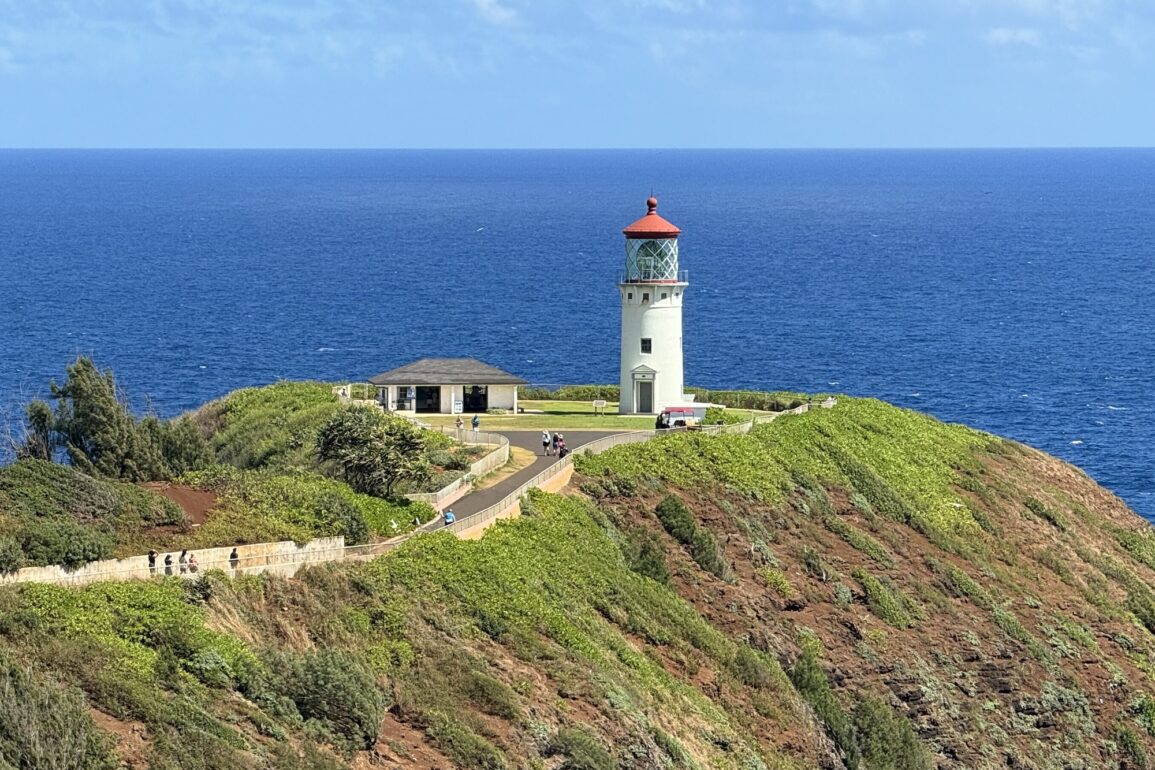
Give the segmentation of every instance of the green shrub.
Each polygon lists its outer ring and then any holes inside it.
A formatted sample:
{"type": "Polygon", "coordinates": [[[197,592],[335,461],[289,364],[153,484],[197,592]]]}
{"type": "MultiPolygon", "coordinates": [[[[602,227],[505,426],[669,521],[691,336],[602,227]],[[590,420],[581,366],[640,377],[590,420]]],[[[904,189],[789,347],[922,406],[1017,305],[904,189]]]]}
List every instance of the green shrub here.
{"type": "Polygon", "coordinates": [[[0,537],[0,575],[10,574],[15,572],[24,566],[24,553],[19,543],[15,540],[9,537],[0,537]]]}
{"type": "Polygon", "coordinates": [[[764,568],[758,573],[769,588],[783,598],[792,598],[796,593],[794,588],[787,577],[781,570],[772,568],[764,568]]]}
{"type": "Polygon", "coordinates": [[[502,752],[486,739],[478,735],[455,719],[445,715],[439,714],[434,716],[427,730],[427,734],[436,747],[457,763],[458,767],[482,770],[506,770],[508,765],[502,752]]]}
{"type": "Polygon", "coordinates": [[[112,554],[112,543],[107,536],[91,528],[84,527],[70,519],[33,520],[17,533],[21,548],[28,562],[37,565],[61,565],[67,568],[77,568],[89,562],[110,558],[112,554]]]}
{"type": "Polygon", "coordinates": [[[358,655],[333,649],[323,649],[304,653],[297,657],[282,657],[271,662],[270,669],[279,672],[280,682],[277,688],[291,699],[304,719],[317,721],[339,738],[348,749],[368,749],[375,743],[389,702],[384,693],[378,688],[370,665],[358,655]]]}
{"type": "Polygon", "coordinates": [[[1142,742],[1129,727],[1118,723],[1112,730],[1112,737],[1115,742],[1122,760],[1120,764],[1121,770],[1148,770],[1149,766],[1147,756],[1142,742]]]}
{"type": "Polygon", "coordinates": [[[877,698],[869,697],[857,704],[852,716],[858,744],[865,767],[871,770],[930,770],[934,766],[928,752],[919,742],[909,720],[896,714],[886,703],[877,698]]]}
{"type": "Polygon", "coordinates": [[[1043,519],[1062,531],[1066,531],[1068,525],[1064,517],[1056,511],[1050,508],[1040,501],[1034,498],[1028,498],[1024,504],[1027,509],[1037,516],[1043,519]]]}
{"type": "Polygon", "coordinates": [[[805,571],[812,576],[824,582],[839,578],[838,572],[814,549],[808,546],[804,547],[800,555],[800,560],[805,571]]]}
{"type": "Polygon", "coordinates": [[[948,594],[960,598],[968,598],[977,606],[984,609],[991,609],[993,605],[993,600],[989,592],[962,570],[954,565],[928,556],[925,560],[926,564],[936,576],[939,584],[948,594]]]}
{"type": "Polygon", "coordinates": [[[643,575],[663,584],[668,584],[670,575],[666,560],[667,553],[664,543],[657,535],[640,528],[636,528],[630,532],[628,536],[622,543],[623,555],[629,568],[638,574],[643,575]]]}
{"type": "Polygon", "coordinates": [[[781,680],[781,671],[776,662],[772,663],[765,658],[762,654],[745,644],[739,644],[733,660],[730,665],[730,671],[736,678],[746,686],[761,689],[770,687],[776,682],[781,680]]]}
{"type": "Polygon", "coordinates": [[[823,521],[826,528],[837,535],[854,548],[884,566],[889,568],[894,566],[894,559],[889,552],[882,544],[866,533],[834,516],[826,516],[823,521]]]}
{"type": "Polygon", "coordinates": [[[853,576],[861,585],[865,594],[868,608],[883,621],[897,628],[904,629],[914,625],[915,619],[908,601],[897,587],[887,584],[862,569],[853,571],[853,576]]]}
{"type": "Polygon", "coordinates": [[[847,770],[857,770],[861,763],[861,753],[856,740],[853,724],[839,703],[819,662],[817,644],[813,642],[805,642],[798,658],[788,672],[789,678],[798,693],[811,707],[840,753],[847,770]]]}
{"type": "Polygon", "coordinates": [[[656,514],[666,530],[676,541],[688,546],[692,541],[697,528],[692,513],[681,499],[673,495],[669,495],[657,504],[656,514]]]}
{"type": "Polygon", "coordinates": [[[853,602],[853,595],[849,587],[842,583],[836,583],[833,590],[833,600],[836,606],[843,608],[849,607],[853,602]]]}
{"type": "Polygon", "coordinates": [[[78,770],[107,770],[118,766],[111,752],[111,742],[93,723],[84,697],[74,689],[62,685],[42,673],[19,666],[0,656],[0,766],[31,770],[41,768],[74,768],[78,770]]]}
{"type": "Polygon", "coordinates": [[[619,767],[612,757],[592,735],[580,729],[562,728],[550,742],[547,753],[553,755],[560,754],[565,756],[565,761],[560,765],[559,770],[615,770],[619,767]]]}
{"type": "Polygon", "coordinates": [[[434,451],[428,452],[426,456],[428,460],[432,465],[447,469],[454,463],[454,455],[449,450],[440,449],[434,451]]]}
{"type": "Polygon", "coordinates": [[[657,516],[669,534],[688,548],[693,559],[705,570],[722,579],[729,579],[732,574],[731,568],[723,556],[719,545],[709,531],[698,527],[691,512],[681,499],[673,495],[669,495],[660,502],[656,509],[657,516]]]}

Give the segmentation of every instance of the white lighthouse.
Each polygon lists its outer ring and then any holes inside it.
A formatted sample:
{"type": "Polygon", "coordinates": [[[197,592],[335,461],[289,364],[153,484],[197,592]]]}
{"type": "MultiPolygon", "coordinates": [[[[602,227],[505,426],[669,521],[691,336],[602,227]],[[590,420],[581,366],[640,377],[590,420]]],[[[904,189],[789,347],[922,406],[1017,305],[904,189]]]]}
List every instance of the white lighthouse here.
{"type": "Polygon", "coordinates": [[[670,406],[684,403],[683,386],[682,312],[683,294],[688,285],[685,272],[679,272],[678,245],[679,228],[658,215],[656,197],[647,199],[647,214],[623,230],[626,240],[626,265],[619,283],[622,311],[620,369],[620,414],[655,414],[670,406]]]}

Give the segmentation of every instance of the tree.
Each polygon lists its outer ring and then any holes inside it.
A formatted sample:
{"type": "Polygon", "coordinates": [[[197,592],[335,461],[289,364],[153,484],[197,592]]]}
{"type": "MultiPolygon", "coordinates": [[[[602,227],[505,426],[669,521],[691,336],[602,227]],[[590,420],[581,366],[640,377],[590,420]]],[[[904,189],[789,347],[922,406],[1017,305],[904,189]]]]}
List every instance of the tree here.
{"type": "Polygon", "coordinates": [[[45,401],[34,401],[27,408],[28,436],[21,451],[22,456],[51,460],[59,447],[65,450],[72,465],[85,473],[136,482],[166,479],[207,466],[212,458],[207,442],[195,424],[188,417],[166,422],[151,416],[139,421],[132,415],[111,371],[98,369],[91,359],[81,357],[68,367],[64,385],[51,385],[52,398],[57,402],[55,415],[45,401]]]}
{"type": "Polygon", "coordinates": [[[112,371],[100,371],[91,359],[81,357],[68,367],[65,383],[61,385],[52,384],[52,396],[57,402],[55,429],[73,465],[83,472],[134,481],[163,478],[163,460],[154,442],[147,441],[120,395],[112,371]]]}
{"type": "Polygon", "coordinates": [[[50,405],[41,400],[35,400],[30,403],[25,411],[28,424],[27,434],[21,447],[17,451],[18,457],[46,460],[51,461],[54,455],[56,447],[55,430],[55,421],[50,405]]]}
{"type": "Polygon", "coordinates": [[[404,481],[418,481],[428,477],[430,469],[423,456],[425,442],[420,429],[401,419],[388,417],[379,411],[362,407],[351,407],[338,412],[319,430],[316,445],[320,460],[334,462],[340,467],[344,481],[358,492],[389,497],[398,483],[404,481]]]}

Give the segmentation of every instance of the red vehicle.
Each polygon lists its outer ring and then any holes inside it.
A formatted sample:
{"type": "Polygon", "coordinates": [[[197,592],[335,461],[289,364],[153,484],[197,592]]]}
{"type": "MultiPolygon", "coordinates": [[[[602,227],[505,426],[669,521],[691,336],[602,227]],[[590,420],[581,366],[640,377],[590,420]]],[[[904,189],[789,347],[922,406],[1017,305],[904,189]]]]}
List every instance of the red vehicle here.
{"type": "Polygon", "coordinates": [[[657,417],[655,424],[656,429],[660,430],[678,428],[688,428],[698,426],[698,420],[694,409],[687,407],[669,407],[661,412],[657,417]]]}

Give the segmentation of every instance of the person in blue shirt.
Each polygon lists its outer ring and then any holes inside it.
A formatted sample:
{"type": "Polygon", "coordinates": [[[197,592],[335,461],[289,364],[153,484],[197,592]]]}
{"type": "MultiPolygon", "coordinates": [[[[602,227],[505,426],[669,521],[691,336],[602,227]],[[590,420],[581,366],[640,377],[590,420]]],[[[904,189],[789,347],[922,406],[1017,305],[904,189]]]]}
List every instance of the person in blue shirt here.
{"type": "Polygon", "coordinates": [[[480,423],[479,415],[474,414],[471,421],[471,424],[474,432],[478,431],[480,423]]]}
{"type": "Polygon", "coordinates": [[[444,513],[444,522],[446,526],[454,523],[456,519],[455,515],[451,509],[447,509],[444,513]]]}

